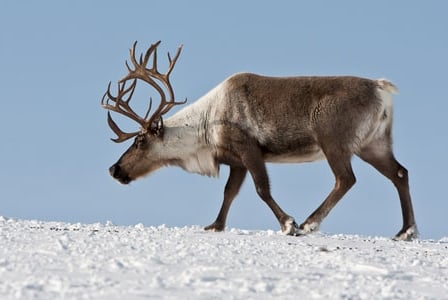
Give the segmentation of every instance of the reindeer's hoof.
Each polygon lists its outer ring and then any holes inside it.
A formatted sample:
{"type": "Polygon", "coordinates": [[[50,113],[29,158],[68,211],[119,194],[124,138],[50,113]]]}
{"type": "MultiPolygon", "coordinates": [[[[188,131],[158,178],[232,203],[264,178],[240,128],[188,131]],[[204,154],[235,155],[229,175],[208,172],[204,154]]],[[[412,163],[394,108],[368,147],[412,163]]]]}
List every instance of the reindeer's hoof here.
{"type": "Polygon", "coordinates": [[[393,239],[397,241],[410,241],[416,239],[418,236],[418,231],[416,225],[413,225],[405,229],[404,227],[393,239]]]}
{"type": "Polygon", "coordinates": [[[300,234],[298,232],[299,228],[298,225],[292,217],[290,217],[285,221],[283,222],[281,226],[282,230],[282,233],[286,235],[296,236],[300,234]]]}
{"type": "Polygon", "coordinates": [[[221,232],[224,231],[226,225],[221,223],[215,222],[214,223],[210,225],[205,227],[204,230],[209,231],[217,232],[221,232]]]}
{"type": "Polygon", "coordinates": [[[298,231],[299,235],[305,235],[319,230],[319,223],[315,222],[311,222],[311,223],[306,222],[304,223],[303,223],[299,226],[298,231]]]}

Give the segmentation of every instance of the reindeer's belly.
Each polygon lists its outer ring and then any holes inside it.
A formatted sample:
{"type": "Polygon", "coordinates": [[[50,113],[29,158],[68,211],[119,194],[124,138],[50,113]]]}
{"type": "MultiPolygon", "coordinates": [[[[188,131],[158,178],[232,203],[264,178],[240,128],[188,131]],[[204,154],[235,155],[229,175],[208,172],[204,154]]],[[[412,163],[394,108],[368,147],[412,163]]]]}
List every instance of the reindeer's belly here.
{"type": "Polygon", "coordinates": [[[308,153],[295,153],[275,154],[277,155],[271,154],[265,154],[265,160],[266,162],[275,163],[296,163],[311,162],[319,160],[324,160],[325,156],[323,152],[321,150],[317,151],[308,153]]]}
{"type": "Polygon", "coordinates": [[[262,150],[264,155],[264,159],[266,162],[279,163],[295,163],[310,162],[325,159],[325,156],[321,149],[318,145],[312,138],[306,137],[302,137],[300,138],[287,141],[283,140],[283,143],[279,141],[269,144],[262,146],[262,150]]]}

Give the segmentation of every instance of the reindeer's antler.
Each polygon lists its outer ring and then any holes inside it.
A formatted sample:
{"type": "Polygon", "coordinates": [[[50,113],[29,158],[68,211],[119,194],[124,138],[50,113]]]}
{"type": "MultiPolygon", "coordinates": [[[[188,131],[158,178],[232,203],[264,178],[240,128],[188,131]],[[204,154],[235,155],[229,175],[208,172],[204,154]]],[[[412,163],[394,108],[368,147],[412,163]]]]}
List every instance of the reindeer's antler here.
{"type": "Polygon", "coordinates": [[[126,60],[126,66],[129,72],[125,77],[118,82],[118,87],[117,96],[113,96],[110,91],[111,83],[109,83],[108,88],[102,99],[101,104],[105,109],[119,113],[130,118],[140,124],[142,130],[137,132],[127,133],[120,130],[117,124],[113,121],[109,111],[108,116],[108,123],[112,130],[117,134],[118,138],[112,140],[116,142],[122,142],[136,135],[142,131],[145,132],[151,130],[151,125],[155,122],[161,121],[163,115],[176,105],[184,104],[186,100],[178,102],[174,101],[174,93],[170,82],[169,77],[180,54],[182,46],[179,47],[173,60],[168,52],[169,65],[167,70],[164,75],[158,71],[157,64],[157,48],[161,42],[161,40],[150,46],[143,57],[141,53],[138,62],[135,56],[135,50],[137,43],[136,41],[130,51],[130,58],[133,68],[130,67],[126,60]],[[152,104],[152,99],[150,98],[148,109],[144,117],[140,117],[130,106],[130,101],[133,95],[138,78],[143,81],[154,87],[160,95],[160,104],[153,114],[148,119],[152,104]],[[151,56],[153,54],[153,63],[151,68],[146,67],[151,56]],[[162,83],[168,93],[168,98],[165,93],[164,89],[157,83],[162,83]],[[132,83],[126,88],[128,80],[132,80],[132,83]]]}

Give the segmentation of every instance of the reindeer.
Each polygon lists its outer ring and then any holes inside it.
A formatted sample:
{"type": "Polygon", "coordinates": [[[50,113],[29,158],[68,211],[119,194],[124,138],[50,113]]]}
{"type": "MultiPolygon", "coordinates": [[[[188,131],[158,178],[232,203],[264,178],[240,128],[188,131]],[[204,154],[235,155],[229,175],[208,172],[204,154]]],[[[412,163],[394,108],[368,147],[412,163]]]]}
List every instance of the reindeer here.
{"type": "Polygon", "coordinates": [[[296,236],[310,233],[317,230],[325,217],[356,181],[351,164],[351,158],[356,155],[374,167],[394,184],[398,192],[402,210],[403,226],[396,236],[395,240],[411,240],[417,236],[417,232],[408,184],[408,171],[394,158],[391,135],[393,106],[391,94],[397,92],[397,88],[389,81],[383,79],[375,80],[346,76],[324,77],[270,77],[247,73],[239,73],[229,77],[195,102],[163,121],[163,116],[174,107],[187,101],[176,101],[170,81],[170,75],[181,52],[181,45],[172,59],[168,52],[169,67],[164,74],[159,72],[157,62],[158,41],[150,46],[143,57],[141,53],[139,60],[135,57],[136,41],[130,51],[131,66],[126,62],[128,74],[119,81],[116,96],[110,91],[111,82],[101,101],[103,107],[108,110],[108,125],[118,137],[112,140],[119,143],[135,137],[133,144],[109,170],[111,175],[123,185],[145,176],[164,166],[178,166],[189,172],[210,176],[217,176],[221,164],[230,166],[230,172],[224,191],[224,198],[217,219],[204,230],[220,232],[224,230],[229,209],[249,171],[259,196],[271,209],[278,221],[284,234],[296,236]],[[335,178],[335,186],[322,204],[299,226],[289,214],[285,213],[272,197],[265,163],[296,163],[317,161],[327,159],[335,178]],[[160,96],[160,104],[150,116],[152,100],[150,97],[148,110],[143,117],[138,115],[130,104],[138,80],[145,82],[154,88],[160,96]],[[132,133],[123,132],[111,117],[110,111],[126,116],[139,124],[141,129],[132,133]],[[151,56],[153,61],[151,67],[147,66],[151,56]]]}

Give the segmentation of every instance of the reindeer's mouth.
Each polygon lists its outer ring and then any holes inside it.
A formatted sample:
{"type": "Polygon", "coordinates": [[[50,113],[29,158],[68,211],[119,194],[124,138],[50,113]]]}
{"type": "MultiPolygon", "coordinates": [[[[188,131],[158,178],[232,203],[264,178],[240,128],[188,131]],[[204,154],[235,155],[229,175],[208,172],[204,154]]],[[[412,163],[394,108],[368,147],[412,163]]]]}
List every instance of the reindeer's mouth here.
{"type": "Polygon", "coordinates": [[[116,165],[111,166],[109,170],[111,176],[117,180],[122,184],[129,184],[132,180],[126,173],[122,171],[121,167],[119,165],[115,164],[116,165]]]}
{"type": "Polygon", "coordinates": [[[132,180],[128,177],[123,177],[125,178],[117,178],[117,179],[121,184],[125,184],[125,185],[129,184],[132,180]]]}

